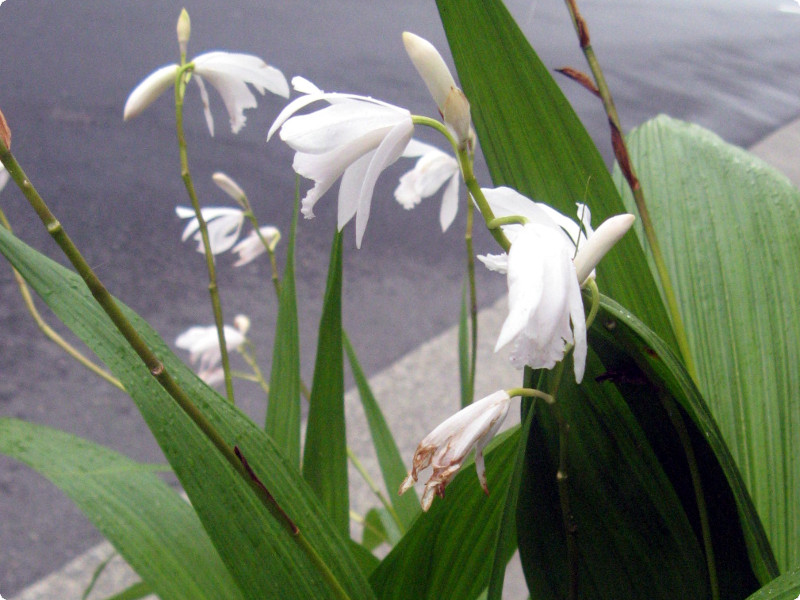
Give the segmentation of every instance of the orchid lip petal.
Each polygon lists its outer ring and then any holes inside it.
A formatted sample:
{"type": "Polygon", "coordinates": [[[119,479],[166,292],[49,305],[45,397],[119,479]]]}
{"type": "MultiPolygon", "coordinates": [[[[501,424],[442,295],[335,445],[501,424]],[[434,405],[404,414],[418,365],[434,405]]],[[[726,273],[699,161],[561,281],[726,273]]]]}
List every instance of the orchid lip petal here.
{"type": "Polygon", "coordinates": [[[586,280],[602,258],[622,237],[631,227],[635,219],[633,214],[623,214],[611,217],[602,223],[584,243],[579,247],[575,260],[576,269],[578,280],[582,283],[586,280]]]}

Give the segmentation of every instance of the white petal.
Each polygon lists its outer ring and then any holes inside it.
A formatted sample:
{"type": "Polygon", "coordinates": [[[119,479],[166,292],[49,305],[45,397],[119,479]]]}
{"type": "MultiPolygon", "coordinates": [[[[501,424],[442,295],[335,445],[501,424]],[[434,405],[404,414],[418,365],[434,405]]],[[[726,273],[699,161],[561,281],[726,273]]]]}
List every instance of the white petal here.
{"type": "Polygon", "coordinates": [[[123,113],[123,119],[126,121],[138,115],[169,87],[175,83],[176,74],[179,68],[178,64],[171,64],[160,68],[146,77],[131,93],[126,102],[123,113]]]}
{"type": "Polygon", "coordinates": [[[351,142],[373,131],[389,131],[399,123],[410,119],[410,114],[400,109],[390,109],[384,106],[358,101],[344,101],[311,113],[291,118],[283,126],[280,133],[281,139],[295,150],[310,153],[324,153],[351,142]]]}
{"type": "MultiPolygon", "coordinates": [[[[209,243],[212,254],[216,255],[224,252],[231,248],[237,241],[240,233],[244,217],[240,210],[237,214],[233,214],[215,218],[209,221],[207,225],[209,237],[209,243]]],[[[199,243],[199,251],[204,252],[201,235],[198,233],[195,237],[199,243]]]]}
{"type": "Polygon", "coordinates": [[[196,75],[200,75],[209,81],[221,95],[228,112],[233,133],[238,133],[245,123],[244,109],[257,107],[257,100],[246,84],[252,84],[262,95],[267,90],[287,98],[289,94],[288,82],[280,71],[266,64],[260,58],[250,55],[216,51],[198,56],[193,61],[196,75]]]}
{"type": "MultiPolygon", "coordinates": [[[[238,267],[249,263],[262,254],[267,251],[260,237],[253,230],[245,239],[241,241],[232,248],[232,252],[239,254],[239,259],[235,262],[233,266],[238,267]]],[[[280,233],[278,229],[272,226],[263,226],[259,228],[261,235],[273,250],[280,237],[280,233]]]]}
{"type": "Polygon", "coordinates": [[[375,154],[371,160],[363,181],[359,197],[358,210],[356,216],[356,244],[359,249],[369,217],[372,197],[375,184],[380,173],[397,160],[413,135],[414,127],[411,117],[397,124],[386,136],[378,147],[375,154]]]}
{"type": "Polygon", "coordinates": [[[459,172],[456,172],[451,178],[443,194],[440,215],[440,223],[443,232],[447,230],[454,220],[457,213],[458,208],[459,172]]]}
{"type": "Polygon", "coordinates": [[[195,73],[194,78],[198,86],[200,92],[202,105],[203,105],[204,115],[211,137],[214,137],[214,123],[213,116],[210,109],[210,105],[208,93],[202,78],[195,73]]]}
{"type": "Polygon", "coordinates": [[[507,274],[508,264],[508,257],[506,253],[502,254],[496,255],[491,254],[485,255],[478,255],[477,257],[489,270],[498,272],[503,274],[507,274]]]}
{"type": "Polygon", "coordinates": [[[338,198],[337,223],[338,230],[341,231],[348,222],[356,215],[359,205],[359,197],[362,185],[369,167],[375,154],[375,150],[372,150],[355,161],[347,167],[342,176],[338,198]]]}
{"type": "Polygon", "coordinates": [[[610,218],[603,222],[593,234],[579,247],[575,262],[578,281],[583,283],[602,258],[619,240],[631,227],[636,217],[630,214],[622,214],[610,218]]]}

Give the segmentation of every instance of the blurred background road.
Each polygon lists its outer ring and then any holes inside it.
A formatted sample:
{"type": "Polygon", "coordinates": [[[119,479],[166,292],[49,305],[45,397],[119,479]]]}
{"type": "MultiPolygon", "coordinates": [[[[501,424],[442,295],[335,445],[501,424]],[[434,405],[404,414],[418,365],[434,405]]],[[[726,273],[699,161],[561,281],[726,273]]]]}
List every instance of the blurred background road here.
{"type": "MultiPolygon", "coordinates": [[[[413,113],[433,115],[436,110],[403,51],[399,34],[408,29],[446,48],[434,1],[296,0],[289,2],[246,0],[169,2],[165,0],[7,0],[0,8],[0,105],[12,129],[14,153],[109,289],[150,321],[168,341],[192,324],[211,324],[203,261],[191,244],[182,244],[174,205],[187,202],[179,177],[172,103],[163,97],[132,122],[122,123],[122,108],[129,92],[147,73],[177,59],[174,27],[181,6],[186,6],[193,20],[189,56],[216,49],[255,53],[290,76],[301,74],[326,90],[366,94],[409,108],[413,113]]],[[[748,146],[800,115],[800,60],[796,49],[800,19],[795,2],[773,0],[585,0],[580,3],[626,130],[661,112],[708,127],[732,143],[748,146]]],[[[413,163],[406,161],[381,176],[362,249],[355,251],[352,225],[346,234],[344,322],[370,375],[456,322],[463,271],[463,210],[447,234],[438,230],[438,197],[407,213],[391,197],[398,176],[413,163]]],[[[54,426],[108,445],[138,460],[161,461],[160,453],[129,398],[85,373],[40,335],[21,304],[8,266],[0,263],[0,414],[54,426]]],[[[289,150],[278,141],[265,144],[266,131],[283,104],[278,97],[259,98],[259,109],[247,111],[247,125],[239,135],[231,134],[220,98],[210,91],[217,134],[209,139],[195,86],[188,91],[185,112],[191,167],[203,205],[230,204],[209,178],[216,169],[230,174],[248,193],[261,221],[288,230],[294,181],[289,150]]],[[[96,532],[60,492],[25,467],[0,456],[0,592],[7,597],[99,541],[96,532]]],[[[311,377],[328,248],[335,221],[335,190],[317,204],[315,220],[300,222],[298,236],[298,290],[305,377],[311,377]]],[[[253,321],[252,336],[267,366],[276,311],[265,260],[234,270],[228,256],[218,259],[224,314],[247,313],[253,321]]],[[[585,67],[563,3],[555,0],[512,0],[507,3],[547,67],[585,67]]],[[[58,252],[17,191],[10,186],[0,194],[0,203],[19,237],[63,263],[58,252]]],[[[598,102],[572,82],[559,81],[608,160],[610,155],[606,122],[598,102]]],[[[265,401],[254,386],[237,386],[237,402],[258,421],[263,419],[265,401]]],[[[478,270],[479,301],[486,307],[504,292],[504,279],[478,270]]],[[[491,250],[489,237],[478,230],[476,251],[491,250]]]]}

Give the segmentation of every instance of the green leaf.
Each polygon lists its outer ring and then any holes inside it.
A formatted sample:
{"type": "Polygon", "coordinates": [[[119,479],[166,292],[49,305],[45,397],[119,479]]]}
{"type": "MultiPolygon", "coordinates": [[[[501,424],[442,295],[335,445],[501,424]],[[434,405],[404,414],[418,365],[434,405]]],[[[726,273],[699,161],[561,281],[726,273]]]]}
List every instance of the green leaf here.
{"type": "Polygon", "coordinates": [[[630,150],[673,282],[703,394],[745,479],[782,569],[800,565],[800,402],[800,302],[800,193],[787,178],[757,158],[697,126],[660,116],[640,127],[629,136],[630,150]]]}
{"type": "Polygon", "coordinates": [[[145,582],[136,582],[126,589],[106,599],[107,600],[139,600],[152,594],[153,592],[145,582]]]}
{"type": "MultiPolygon", "coordinates": [[[[481,148],[496,186],[507,185],[534,200],[547,203],[574,219],[577,201],[590,206],[595,224],[609,217],[626,211],[601,156],[564,96],[500,0],[436,0],[463,89],[469,100],[481,148]]],[[[670,322],[642,250],[632,236],[626,236],[608,253],[598,268],[598,278],[607,294],[615,298],[644,320],[661,337],[676,348],[670,322]]]]}
{"type": "MultiPolygon", "coordinates": [[[[590,331],[590,353],[585,381],[578,387],[570,377],[562,379],[557,402],[570,427],[568,441],[568,485],[579,555],[578,579],[582,598],[708,598],[709,588],[699,515],[686,454],[664,407],[677,406],[689,438],[708,511],[710,535],[722,598],[742,598],[778,573],[759,519],[715,422],[681,362],[664,342],[620,305],[604,297],[598,317],[590,331]]],[[[558,431],[549,410],[541,407],[528,446],[528,473],[521,490],[518,516],[518,543],[530,590],[537,590],[542,598],[564,598],[568,577],[566,550],[556,478],[558,463],[558,431]]]]}
{"type": "Polygon", "coordinates": [[[488,497],[484,494],[477,481],[473,461],[466,462],[461,470],[447,487],[445,499],[435,500],[429,512],[421,514],[412,527],[382,562],[370,578],[378,598],[404,600],[411,598],[418,600],[469,600],[478,596],[487,586],[492,565],[486,556],[491,556],[505,500],[505,492],[513,469],[514,457],[519,440],[519,427],[498,436],[485,454],[489,491],[488,497]]]}
{"type": "Polygon", "coordinates": [[[796,600],[800,592],[800,569],[794,569],[794,570],[775,579],[761,589],[757,592],[747,598],[747,600],[796,600]]]}
{"type": "Polygon", "coordinates": [[[154,473],[164,467],[138,463],[97,444],[51,428],[3,417],[0,421],[0,452],[24,463],[38,472],[62,490],[113,545],[117,551],[162,600],[216,598],[222,593],[229,598],[242,598],[241,593],[227,571],[190,506],[154,473]]]}
{"type": "Polygon", "coordinates": [[[363,537],[362,542],[365,548],[372,550],[384,543],[393,546],[399,542],[402,537],[402,534],[392,516],[385,508],[372,508],[367,513],[365,517],[363,537]]]}
{"type": "Polygon", "coordinates": [[[269,387],[270,391],[266,417],[266,431],[288,459],[298,469],[300,465],[300,405],[301,383],[299,338],[297,304],[295,282],[295,245],[299,202],[296,198],[288,242],[286,264],[283,275],[276,325],[269,387]]]}
{"type": "MultiPolygon", "coordinates": [[[[182,484],[215,547],[246,598],[260,599],[278,597],[284,599],[333,598],[329,585],[282,523],[275,520],[247,484],[154,379],[91,296],[83,282],[74,274],[27,247],[4,228],[0,228],[0,250],[61,320],[89,346],[122,382],[135,402],[182,484]]],[[[144,339],[162,361],[167,369],[226,440],[239,447],[265,486],[298,526],[303,535],[351,598],[372,598],[371,589],[349,549],[348,541],[337,534],[328,517],[294,466],[283,457],[270,438],[245,415],[198,379],[169,349],[153,329],[127,307],[121,307],[144,339]]]]}
{"type": "Polygon", "coordinates": [[[407,474],[400,452],[371,389],[348,337],[344,334],[344,345],[366,417],[384,482],[394,509],[397,514],[403,529],[408,529],[420,511],[419,498],[414,490],[410,490],[401,496],[396,493],[407,474]]]}
{"type": "Polygon", "coordinates": [[[333,241],[328,278],[319,329],[318,346],[310,401],[303,462],[303,476],[328,511],[335,526],[344,538],[349,537],[349,507],[346,436],[344,402],[344,367],[343,363],[341,301],[342,277],[342,232],[336,232],[333,241]]]}

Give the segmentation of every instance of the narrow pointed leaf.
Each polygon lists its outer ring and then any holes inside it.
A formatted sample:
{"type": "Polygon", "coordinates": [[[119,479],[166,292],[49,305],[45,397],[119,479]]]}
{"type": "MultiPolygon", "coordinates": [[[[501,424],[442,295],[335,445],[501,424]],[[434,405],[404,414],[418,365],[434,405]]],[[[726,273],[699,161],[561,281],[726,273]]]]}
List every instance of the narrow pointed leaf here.
{"type": "MultiPolygon", "coordinates": [[[[472,461],[467,462],[447,488],[444,499],[436,499],[428,512],[421,514],[412,527],[382,562],[370,578],[378,598],[404,600],[411,598],[419,600],[470,600],[478,597],[488,584],[492,564],[486,558],[493,550],[514,461],[514,457],[519,440],[519,427],[500,435],[485,454],[489,493],[488,498],[479,486],[472,461]]],[[[513,547],[504,561],[510,560],[513,547]]]]}
{"type": "Polygon", "coordinates": [[[410,490],[401,496],[396,493],[407,474],[406,468],[396,443],[374,396],[348,337],[344,335],[344,345],[366,417],[375,450],[386,488],[393,507],[399,518],[404,530],[408,528],[420,511],[419,500],[415,490],[410,490]]]}
{"type": "Polygon", "coordinates": [[[757,592],[747,598],[747,600],[796,600],[800,595],[800,567],[790,572],[776,578],[757,592]]]}
{"type": "MultiPolygon", "coordinates": [[[[0,250],[60,319],[80,337],[124,384],[179,478],[216,549],[246,598],[258,599],[278,597],[283,599],[334,598],[329,584],[287,530],[264,506],[238,472],[233,469],[195,425],[157,383],[91,296],[83,282],[73,273],[42,256],[0,227],[0,250]]],[[[352,598],[372,598],[371,589],[349,549],[348,541],[340,536],[295,467],[286,460],[269,437],[238,409],[206,385],[171,352],[154,330],[131,310],[121,304],[123,311],[179,384],[230,444],[239,446],[253,469],[276,500],[288,513],[338,582],[352,598]]]]}
{"type": "Polygon", "coordinates": [[[757,158],[697,126],[660,116],[637,129],[627,138],[673,282],[699,377],[699,386],[745,479],[782,569],[800,565],[800,389],[800,201],[800,192],[787,178],[757,158]]]}
{"type": "Polygon", "coordinates": [[[303,463],[303,476],[328,511],[333,522],[343,537],[349,537],[349,506],[346,437],[344,403],[344,366],[343,362],[341,301],[342,279],[342,232],[336,232],[333,242],[327,283],[319,329],[318,346],[310,400],[303,463]]]}
{"type": "Polygon", "coordinates": [[[102,446],[55,429],[4,417],[0,422],[0,452],[24,463],[38,472],[62,490],[112,544],[118,552],[161,599],[214,599],[221,593],[232,599],[243,597],[220,559],[192,508],[155,474],[164,467],[138,463],[102,446]]]}
{"type": "Polygon", "coordinates": [[[288,459],[298,469],[300,465],[300,405],[301,383],[299,335],[296,292],[295,285],[295,246],[298,212],[298,202],[296,199],[288,242],[286,264],[282,278],[272,359],[272,366],[269,387],[270,391],[266,417],[266,431],[288,459]]]}
{"type": "MultiPolygon", "coordinates": [[[[575,202],[585,202],[590,208],[595,222],[626,211],[600,154],[548,70],[542,63],[500,0],[436,0],[463,89],[469,100],[481,148],[496,186],[508,185],[534,200],[547,203],[568,215],[576,214],[575,202]]],[[[671,344],[675,342],[670,322],[643,253],[633,237],[628,235],[610,251],[598,268],[605,292],[642,317],[650,328],[671,344]]],[[[571,30],[565,30],[564,35],[575,35],[571,30]]]]}

